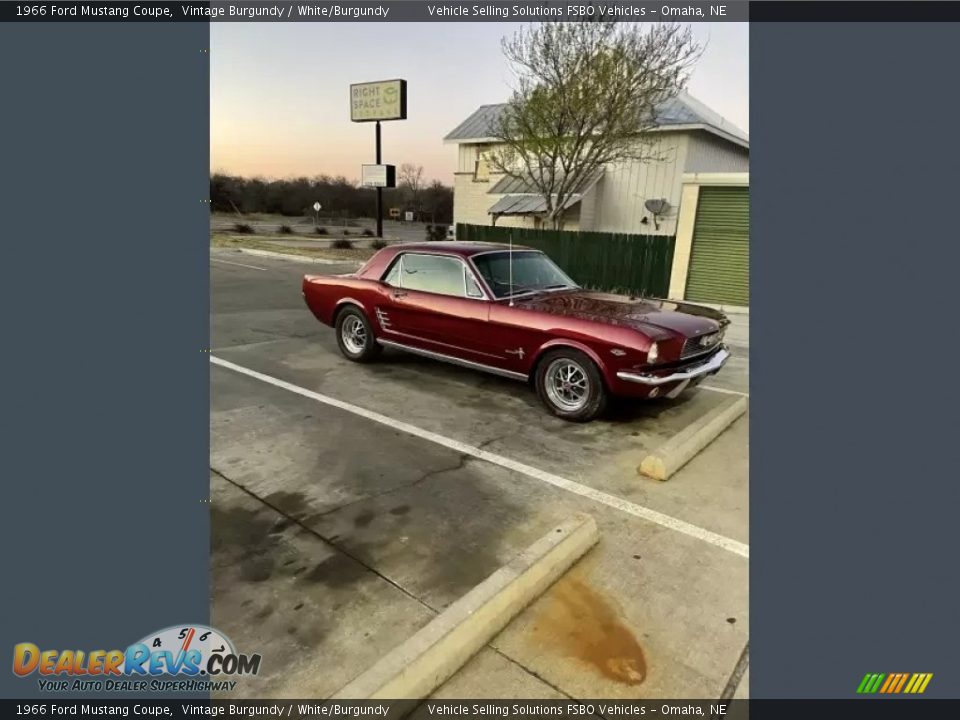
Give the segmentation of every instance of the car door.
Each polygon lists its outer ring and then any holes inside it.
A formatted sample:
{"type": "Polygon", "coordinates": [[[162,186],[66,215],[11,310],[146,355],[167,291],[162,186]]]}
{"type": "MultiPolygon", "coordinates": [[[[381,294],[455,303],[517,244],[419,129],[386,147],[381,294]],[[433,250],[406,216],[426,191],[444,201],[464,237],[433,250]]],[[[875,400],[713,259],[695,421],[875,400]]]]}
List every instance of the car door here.
{"type": "Polygon", "coordinates": [[[463,260],[456,256],[421,252],[401,253],[384,277],[389,305],[385,313],[377,313],[382,326],[384,321],[395,341],[441,354],[489,365],[497,358],[484,345],[489,309],[489,304],[463,260]]]}

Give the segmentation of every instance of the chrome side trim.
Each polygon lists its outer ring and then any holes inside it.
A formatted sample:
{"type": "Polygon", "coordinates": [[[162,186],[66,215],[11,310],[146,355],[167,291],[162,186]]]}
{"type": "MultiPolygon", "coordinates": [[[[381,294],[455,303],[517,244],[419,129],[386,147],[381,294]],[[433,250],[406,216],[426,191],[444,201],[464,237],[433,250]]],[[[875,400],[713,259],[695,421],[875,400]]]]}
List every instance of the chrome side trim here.
{"type": "Polygon", "coordinates": [[[717,371],[723,366],[730,357],[730,353],[725,348],[721,348],[718,352],[705,362],[689,370],[676,372],[666,376],[656,376],[626,371],[617,371],[617,377],[622,380],[652,386],[657,386],[684,380],[688,380],[717,371]]]}
{"type": "Polygon", "coordinates": [[[528,379],[528,375],[493,367],[479,363],[415,347],[405,345],[395,342],[378,338],[377,342],[382,345],[391,347],[422,356],[468,368],[482,371],[512,379],[525,381],[528,379]]]}

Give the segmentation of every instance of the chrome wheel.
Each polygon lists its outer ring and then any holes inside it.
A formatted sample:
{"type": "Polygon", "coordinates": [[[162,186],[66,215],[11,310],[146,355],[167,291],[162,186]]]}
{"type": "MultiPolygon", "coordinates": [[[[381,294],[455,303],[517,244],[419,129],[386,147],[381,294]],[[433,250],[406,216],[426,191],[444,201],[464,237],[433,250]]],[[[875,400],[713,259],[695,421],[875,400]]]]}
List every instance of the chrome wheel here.
{"type": "Polygon", "coordinates": [[[350,353],[355,354],[361,353],[365,350],[367,342],[367,334],[365,326],[362,320],[355,315],[350,315],[343,322],[341,328],[341,338],[344,346],[350,353]]]}
{"type": "Polygon", "coordinates": [[[590,389],[587,374],[584,368],[576,362],[566,357],[552,361],[546,370],[544,388],[549,399],[555,406],[569,412],[575,412],[583,408],[588,401],[590,389]]]}

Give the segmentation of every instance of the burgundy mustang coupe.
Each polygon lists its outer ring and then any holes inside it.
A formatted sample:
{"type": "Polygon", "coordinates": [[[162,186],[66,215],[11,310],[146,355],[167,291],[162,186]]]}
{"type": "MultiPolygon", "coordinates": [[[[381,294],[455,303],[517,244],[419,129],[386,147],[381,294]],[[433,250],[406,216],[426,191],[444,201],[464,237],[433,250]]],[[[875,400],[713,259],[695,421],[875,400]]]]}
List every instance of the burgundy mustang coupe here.
{"type": "Polygon", "coordinates": [[[320,321],[335,328],[339,347],[348,360],[369,362],[386,346],[532,383],[544,403],[556,416],[573,421],[589,421],[603,411],[609,394],[646,398],[675,396],[720,369],[730,355],[721,342],[727,321],[723,314],[706,307],[661,300],[641,299],[581,289],[542,252],[523,247],[484,243],[434,242],[383,248],[356,273],[334,276],[304,276],[304,301],[320,321]]]}

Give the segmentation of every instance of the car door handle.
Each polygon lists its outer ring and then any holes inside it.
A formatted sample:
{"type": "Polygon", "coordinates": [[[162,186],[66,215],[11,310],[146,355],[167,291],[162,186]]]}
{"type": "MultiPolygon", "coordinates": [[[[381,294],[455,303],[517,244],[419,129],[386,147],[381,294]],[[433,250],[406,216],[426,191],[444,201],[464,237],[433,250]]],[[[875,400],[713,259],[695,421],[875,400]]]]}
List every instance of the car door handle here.
{"type": "Polygon", "coordinates": [[[398,299],[407,296],[408,293],[404,291],[395,291],[391,294],[393,298],[398,299]]]}

